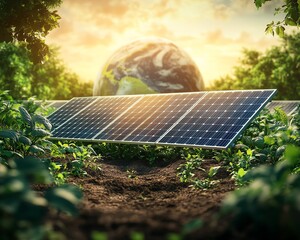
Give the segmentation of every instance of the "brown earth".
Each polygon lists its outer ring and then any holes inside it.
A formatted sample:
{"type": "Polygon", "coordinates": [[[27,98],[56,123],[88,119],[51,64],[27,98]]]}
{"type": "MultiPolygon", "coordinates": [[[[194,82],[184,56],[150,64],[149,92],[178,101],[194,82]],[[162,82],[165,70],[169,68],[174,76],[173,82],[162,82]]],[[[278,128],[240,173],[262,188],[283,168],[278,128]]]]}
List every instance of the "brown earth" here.
{"type": "MultiPolygon", "coordinates": [[[[194,189],[185,183],[181,183],[176,175],[176,169],[184,161],[180,160],[168,165],[159,167],[150,167],[140,163],[105,162],[101,163],[102,172],[89,171],[88,177],[68,179],[70,183],[74,183],[82,188],[84,195],[84,200],[80,207],[79,215],[74,218],[61,215],[54,215],[50,218],[55,224],[55,229],[64,233],[68,239],[79,240],[92,239],[92,234],[96,232],[105,233],[109,239],[131,239],[133,233],[143,233],[145,239],[169,239],[171,233],[181,233],[187,224],[196,219],[200,219],[204,222],[204,226],[195,232],[192,231],[185,239],[208,239],[212,238],[225,239],[216,234],[216,229],[210,224],[213,220],[226,193],[234,190],[235,186],[229,175],[225,169],[220,169],[217,175],[218,183],[212,188],[205,190],[198,190],[194,189]]],[[[219,165],[214,160],[205,160],[202,166],[206,169],[219,165]]],[[[198,172],[200,178],[205,177],[205,171],[198,172]]],[[[217,226],[218,229],[223,226],[217,226]]]]}

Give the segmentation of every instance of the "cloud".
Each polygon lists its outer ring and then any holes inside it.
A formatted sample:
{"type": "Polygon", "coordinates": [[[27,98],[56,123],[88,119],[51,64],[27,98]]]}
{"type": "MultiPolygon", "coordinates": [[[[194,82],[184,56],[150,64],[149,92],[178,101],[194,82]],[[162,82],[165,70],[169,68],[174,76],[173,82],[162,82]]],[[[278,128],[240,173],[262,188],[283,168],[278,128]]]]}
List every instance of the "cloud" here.
{"type": "Polygon", "coordinates": [[[106,35],[102,36],[98,34],[90,32],[85,32],[80,36],[76,42],[76,44],[84,47],[91,48],[101,45],[105,45],[110,44],[113,42],[113,37],[110,35],[106,35]]]}
{"type": "Polygon", "coordinates": [[[229,18],[232,13],[232,9],[231,11],[230,7],[226,6],[227,5],[220,3],[222,4],[219,4],[213,5],[213,14],[216,19],[225,20],[229,18]]]}
{"type": "Polygon", "coordinates": [[[127,13],[131,4],[128,4],[128,2],[124,0],[88,0],[84,1],[80,0],[66,0],[64,1],[66,5],[72,8],[75,7],[79,8],[84,11],[89,10],[86,13],[93,17],[97,16],[99,14],[104,13],[111,16],[121,17],[127,13]]]}
{"type": "Polygon", "coordinates": [[[73,32],[74,30],[74,25],[72,21],[65,19],[61,19],[59,23],[59,28],[55,29],[49,33],[52,38],[58,38],[63,37],[73,32]]]}

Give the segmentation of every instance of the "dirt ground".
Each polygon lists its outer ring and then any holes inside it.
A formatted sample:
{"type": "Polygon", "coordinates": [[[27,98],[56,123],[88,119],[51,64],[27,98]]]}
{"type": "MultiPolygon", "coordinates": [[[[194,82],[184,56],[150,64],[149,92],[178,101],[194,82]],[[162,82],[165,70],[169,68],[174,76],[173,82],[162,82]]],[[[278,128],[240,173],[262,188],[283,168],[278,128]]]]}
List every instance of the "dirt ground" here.
{"type": "MultiPolygon", "coordinates": [[[[78,240],[91,239],[92,233],[96,231],[106,233],[109,239],[130,239],[134,232],[144,233],[145,239],[168,239],[169,233],[179,233],[183,230],[185,225],[195,219],[200,219],[204,222],[204,226],[199,230],[184,239],[206,239],[215,238],[215,229],[208,224],[213,220],[226,193],[234,190],[235,186],[226,170],[221,169],[216,176],[219,182],[215,187],[207,190],[197,190],[189,187],[189,184],[181,183],[176,175],[176,169],[183,161],[180,160],[168,165],[159,167],[150,167],[140,163],[105,162],[101,163],[102,172],[98,173],[91,171],[88,177],[80,178],[73,178],[69,179],[69,183],[75,183],[83,189],[84,195],[84,200],[80,208],[80,212],[78,216],[74,218],[70,218],[62,215],[52,217],[56,230],[61,231],[67,236],[67,239],[78,240]]],[[[202,166],[207,169],[213,166],[217,166],[217,163],[212,160],[206,160],[202,166]]]]}

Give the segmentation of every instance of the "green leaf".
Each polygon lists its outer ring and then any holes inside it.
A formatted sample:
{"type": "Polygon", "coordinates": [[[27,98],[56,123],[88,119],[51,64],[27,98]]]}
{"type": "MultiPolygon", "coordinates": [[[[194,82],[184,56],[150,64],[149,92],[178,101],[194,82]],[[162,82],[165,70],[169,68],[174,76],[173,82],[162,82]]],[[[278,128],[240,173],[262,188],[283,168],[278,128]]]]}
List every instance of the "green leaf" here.
{"type": "Polygon", "coordinates": [[[31,133],[33,137],[37,137],[41,138],[46,137],[51,135],[51,133],[43,129],[37,128],[39,129],[34,129],[31,133]]]}
{"type": "Polygon", "coordinates": [[[29,113],[28,112],[24,107],[20,106],[19,109],[21,116],[24,122],[30,125],[32,125],[32,119],[29,113]]]}
{"type": "Polygon", "coordinates": [[[276,144],[274,143],[276,142],[275,138],[269,136],[265,136],[264,139],[264,143],[270,145],[276,144]]]}
{"type": "Polygon", "coordinates": [[[248,172],[246,171],[242,168],[240,168],[237,173],[237,175],[240,177],[242,177],[248,172]]]}
{"type": "Polygon", "coordinates": [[[290,164],[295,165],[300,163],[300,147],[295,146],[291,145],[289,145],[286,147],[285,154],[284,152],[285,157],[290,164]]]}
{"type": "Polygon", "coordinates": [[[19,138],[19,142],[25,145],[26,145],[30,146],[32,143],[30,139],[25,136],[21,135],[19,138]]]}
{"type": "Polygon", "coordinates": [[[257,8],[259,8],[267,1],[271,1],[269,0],[254,0],[254,2],[257,8]]]}
{"type": "Polygon", "coordinates": [[[273,25],[269,25],[271,26],[267,26],[265,30],[266,34],[272,34],[274,37],[274,34],[273,25]]]}
{"type": "Polygon", "coordinates": [[[246,152],[248,156],[252,157],[253,151],[251,149],[247,149],[247,152],[246,152]]]}
{"type": "Polygon", "coordinates": [[[44,125],[46,129],[50,131],[52,128],[52,126],[49,120],[46,118],[40,115],[35,115],[34,117],[34,121],[36,122],[44,125]]]}
{"type": "MultiPolygon", "coordinates": [[[[285,24],[288,25],[292,26],[296,26],[298,24],[291,18],[286,18],[285,20],[285,24]]],[[[300,8],[300,5],[299,6],[300,8]]]]}
{"type": "Polygon", "coordinates": [[[45,151],[41,148],[35,145],[31,145],[29,149],[29,152],[34,153],[45,153],[45,151]]]}
{"type": "Polygon", "coordinates": [[[285,28],[282,26],[277,26],[275,30],[277,35],[280,37],[283,37],[284,35],[285,28]]]}
{"type": "Polygon", "coordinates": [[[35,180],[31,182],[33,183],[42,183],[46,184],[52,182],[52,178],[46,166],[42,163],[40,159],[30,156],[28,156],[23,159],[15,159],[16,167],[19,171],[21,173],[27,177],[28,177],[35,180]]]}
{"type": "Polygon", "coordinates": [[[6,150],[2,150],[1,153],[2,156],[10,158],[16,157],[19,158],[23,158],[23,157],[20,153],[13,151],[6,150]]]}
{"type": "Polygon", "coordinates": [[[214,177],[217,173],[220,167],[221,166],[215,166],[217,167],[212,167],[209,169],[208,176],[210,177],[214,177]]]}
{"type": "Polygon", "coordinates": [[[16,142],[18,139],[19,135],[16,131],[12,130],[1,130],[0,133],[0,138],[7,138],[12,140],[16,142]]]}
{"type": "Polygon", "coordinates": [[[77,187],[69,185],[65,185],[63,186],[48,190],[45,195],[45,197],[48,201],[50,205],[51,205],[58,210],[63,211],[69,213],[73,215],[77,213],[77,208],[76,206],[80,201],[82,197],[82,193],[77,187]]]}

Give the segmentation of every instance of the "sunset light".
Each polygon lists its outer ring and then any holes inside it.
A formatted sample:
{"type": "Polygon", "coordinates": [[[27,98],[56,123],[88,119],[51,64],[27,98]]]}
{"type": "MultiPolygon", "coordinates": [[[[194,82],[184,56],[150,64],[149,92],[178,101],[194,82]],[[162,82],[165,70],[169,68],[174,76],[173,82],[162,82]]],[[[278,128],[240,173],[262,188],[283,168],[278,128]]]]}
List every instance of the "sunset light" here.
{"type": "Polygon", "coordinates": [[[58,11],[62,18],[60,22],[60,28],[53,30],[47,38],[47,43],[57,45],[61,51],[61,56],[69,67],[75,71],[85,81],[94,81],[98,76],[104,64],[113,52],[122,46],[138,38],[151,36],[162,37],[170,40],[187,52],[199,67],[206,85],[212,81],[231,72],[233,67],[241,55],[241,51],[245,48],[254,48],[258,50],[264,50],[273,45],[278,44],[279,39],[264,33],[265,25],[275,19],[273,11],[278,1],[267,3],[259,12],[252,1],[244,0],[235,1],[225,0],[183,0],[156,0],[104,1],[90,0],[86,1],[72,0],[65,0],[58,11]]]}

